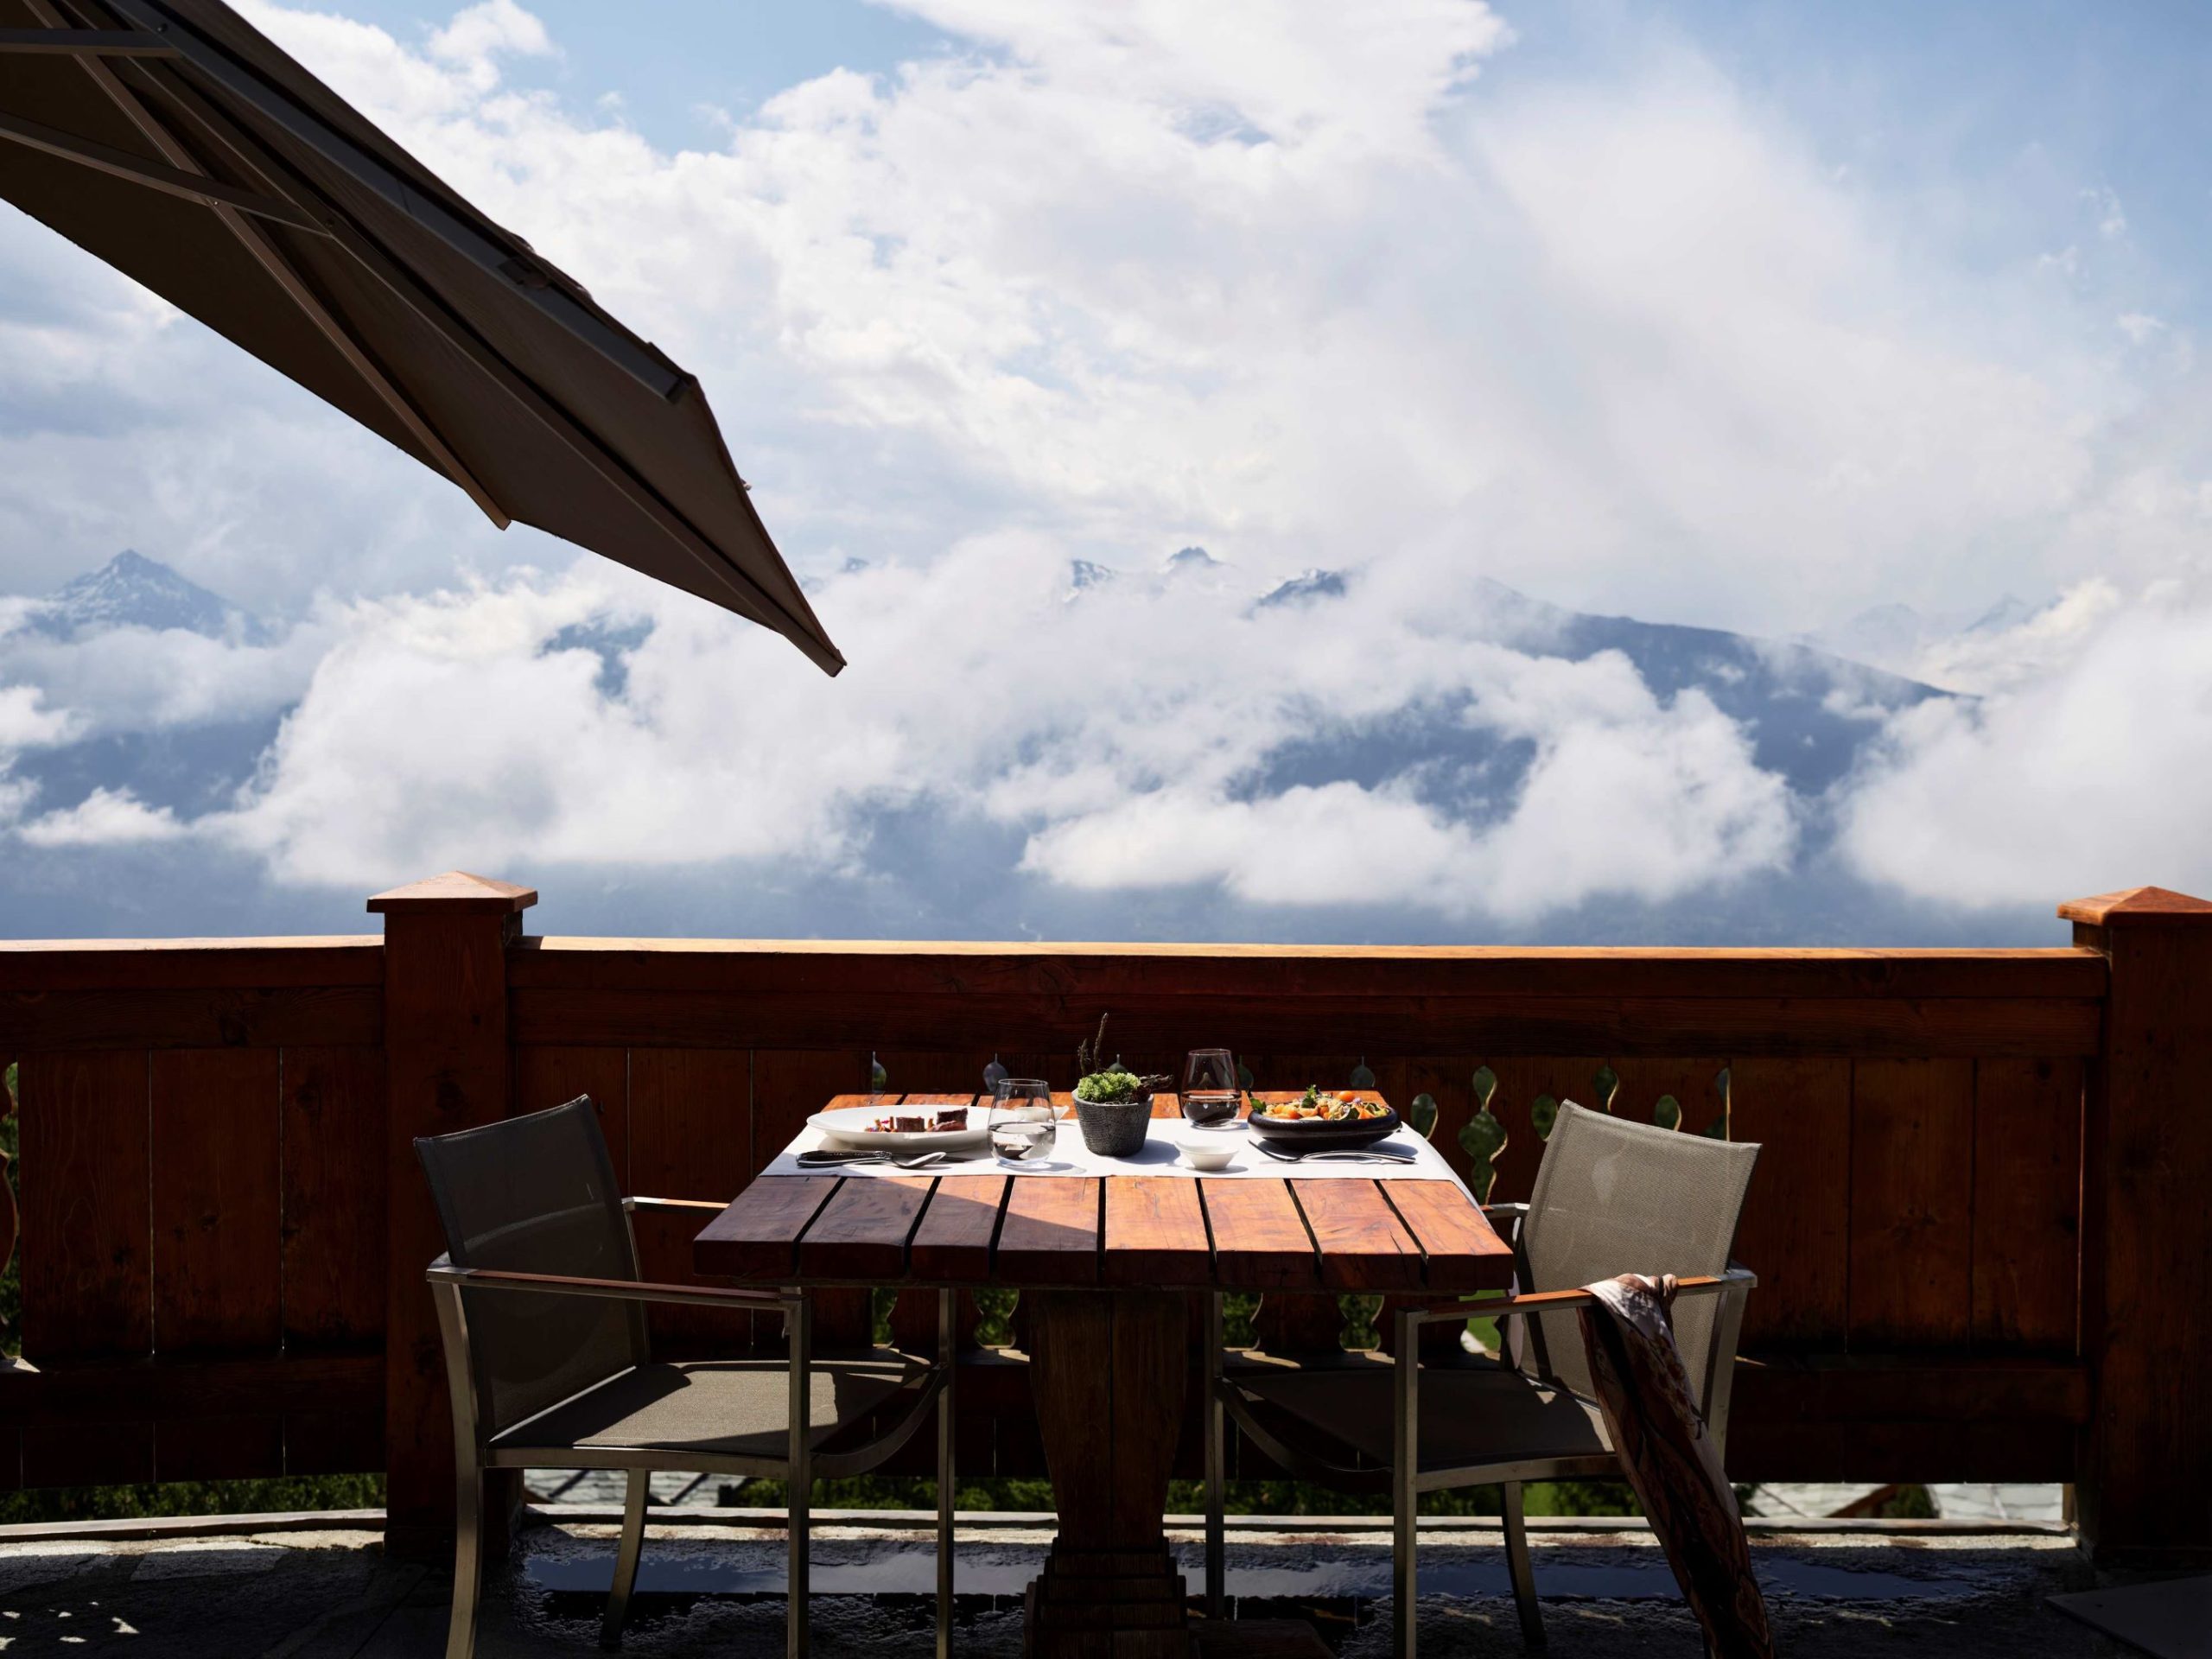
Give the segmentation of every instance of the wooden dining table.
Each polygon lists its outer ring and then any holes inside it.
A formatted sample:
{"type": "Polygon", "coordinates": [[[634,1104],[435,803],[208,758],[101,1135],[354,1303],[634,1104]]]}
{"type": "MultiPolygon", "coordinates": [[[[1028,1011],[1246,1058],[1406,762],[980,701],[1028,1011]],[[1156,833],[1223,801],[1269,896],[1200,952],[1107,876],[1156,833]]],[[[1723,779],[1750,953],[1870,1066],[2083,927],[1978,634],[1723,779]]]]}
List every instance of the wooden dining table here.
{"type": "MultiPolygon", "coordinates": [[[[1018,1176],[980,1165],[977,1173],[924,1171],[904,1176],[765,1175],[755,1179],[695,1237],[694,1265],[702,1274],[800,1288],[850,1286],[1022,1289],[1027,1317],[1031,1385],[1059,1523],[1051,1555],[1028,1593],[1029,1654],[1048,1659],[1111,1653],[1117,1659],[1183,1659],[1189,1649],[1183,1585],[1163,1534],[1166,1491],[1192,1364],[1189,1296],[1218,1291],[1445,1294],[1510,1287],[1513,1255],[1464,1187],[1451,1180],[1190,1177],[1175,1175],[1018,1176]]],[[[896,1096],[838,1096],[828,1107],[893,1103],[896,1096]]],[[[1154,1116],[1180,1116],[1174,1097],[1155,1096],[1154,1116]]],[[[933,1110],[955,1100],[931,1095],[933,1110]]]]}

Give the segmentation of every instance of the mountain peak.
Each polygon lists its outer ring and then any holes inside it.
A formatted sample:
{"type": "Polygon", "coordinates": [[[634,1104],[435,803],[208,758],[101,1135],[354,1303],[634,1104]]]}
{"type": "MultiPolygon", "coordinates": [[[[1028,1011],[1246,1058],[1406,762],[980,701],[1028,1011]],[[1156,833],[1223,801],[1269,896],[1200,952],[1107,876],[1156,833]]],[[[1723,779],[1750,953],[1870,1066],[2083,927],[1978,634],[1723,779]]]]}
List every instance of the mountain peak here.
{"type": "Polygon", "coordinates": [[[1347,579],[1343,572],[1313,568],[1284,582],[1255,602],[1253,608],[1256,610],[1325,599],[1342,598],[1347,591],[1347,579]]]}
{"type": "Polygon", "coordinates": [[[167,565],[128,549],[97,569],[74,578],[41,604],[31,622],[37,631],[65,640],[124,626],[186,631],[216,639],[255,632],[252,621],[218,595],[194,583],[167,565]]]}

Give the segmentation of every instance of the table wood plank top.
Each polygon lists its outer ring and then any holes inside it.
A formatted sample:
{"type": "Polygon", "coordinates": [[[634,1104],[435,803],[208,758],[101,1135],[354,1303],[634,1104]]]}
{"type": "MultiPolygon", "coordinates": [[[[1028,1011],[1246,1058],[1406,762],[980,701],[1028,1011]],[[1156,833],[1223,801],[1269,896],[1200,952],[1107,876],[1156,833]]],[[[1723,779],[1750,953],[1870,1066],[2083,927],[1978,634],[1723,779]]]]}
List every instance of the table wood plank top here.
{"type": "MultiPolygon", "coordinates": [[[[1022,1179],[996,1173],[899,1177],[772,1176],[758,1178],[696,1236],[694,1265],[706,1275],[788,1285],[839,1284],[1454,1293],[1510,1287],[1512,1253],[1461,1186],[1446,1181],[1252,1179],[1212,1179],[1141,1174],[1022,1179]]],[[[833,1103],[988,1107],[988,1096],[880,1095],[833,1103]]],[[[1173,1096],[1155,1100],[1155,1116],[1179,1116],[1173,1096]]]]}

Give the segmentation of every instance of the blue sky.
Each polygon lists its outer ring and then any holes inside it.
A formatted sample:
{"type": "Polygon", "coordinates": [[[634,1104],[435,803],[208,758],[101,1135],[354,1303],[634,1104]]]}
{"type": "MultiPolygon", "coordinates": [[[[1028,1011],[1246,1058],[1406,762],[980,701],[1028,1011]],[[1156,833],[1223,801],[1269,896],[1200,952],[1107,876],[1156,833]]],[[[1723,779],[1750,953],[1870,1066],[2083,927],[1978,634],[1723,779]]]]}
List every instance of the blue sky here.
{"type": "MultiPolygon", "coordinates": [[[[540,86],[587,105],[611,94],[620,99],[624,118],[659,143],[671,148],[715,143],[721,138],[716,112],[743,118],[778,92],[841,67],[868,73],[891,73],[903,61],[957,48],[944,31],[893,9],[851,0],[644,0],[644,3],[612,5],[592,0],[561,0],[531,7],[559,43],[562,55],[515,77],[518,84],[540,86]]],[[[417,41],[448,22],[455,7],[365,0],[341,8],[348,16],[384,27],[404,41],[417,41]]]]}
{"type": "Polygon", "coordinates": [[[1478,0],[1089,0],[661,3],[239,0],[256,22],[438,171],[700,375],[766,520],[855,666],[832,683],[764,638],[527,531],[499,535],[442,483],[22,218],[0,212],[0,838],[25,887],[67,896],[199,857],[240,872],[254,915],[302,922],[435,867],[569,882],[612,928],[707,913],[729,930],[1439,938],[2035,938],[2057,898],[2139,882],[2212,886],[2212,383],[2204,358],[2208,19],[2186,5],[1484,5],[1478,0]],[[218,641],[175,631],[57,639],[39,598],[128,545],[262,617],[264,632],[218,641]],[[1780,646],[1606,633],[1543,606],[1832,648],[1816,670],[1780,646]],[[1777,734],[1818,735],[1820,766],[1796,763],[1777,734]],[[1260,602],[1318,569],[1311,601],[1260,602]]]}
{"type": "MultiPolygon", "coordinates": [[[[2202,92],[2212,60],[2212,18],[2185,0],[2112,6],[2054,0],[1993,5],[1988,0],[1870,0],[1852,6],[1723,3],[1627,5],[1616,0],[1562,0],[1539,7],[1503,7],[1516,42],[1484,70],[1497,86],[1612,77],[1652,50],[1687,45],[1811,136],[1834,162],[1900,193],[1945,188],[1961,177],[2005,181],[2031,198],[2107,188],[2123,201],[2147,263],[2176,274],[2169,303],[2196,315],[2199,285],[2180,276],[2207,251],[2212,189],[2194,160],[2212,149],[2212,103],[2202,92]]],[[[977,44],[893,6],[860,0],[657,0],[619,8],[584,0],[548,0],[531,8],[561,46],[559,59],[517,65],[511,79],[587,106],[612,93],[625,121],[666,148],[719,144],[724,115],[744,119],[779,91],[838,67],[888,75],[906,61],[977,50],[977,44]]],[[[406,41],[423,39],[449,19],[453,7],[399,0],[359,0],[341,9],[406,41]]],[[[1993,231],[1989,257],[2010,258],[2017,221],[1993,231]]]]}

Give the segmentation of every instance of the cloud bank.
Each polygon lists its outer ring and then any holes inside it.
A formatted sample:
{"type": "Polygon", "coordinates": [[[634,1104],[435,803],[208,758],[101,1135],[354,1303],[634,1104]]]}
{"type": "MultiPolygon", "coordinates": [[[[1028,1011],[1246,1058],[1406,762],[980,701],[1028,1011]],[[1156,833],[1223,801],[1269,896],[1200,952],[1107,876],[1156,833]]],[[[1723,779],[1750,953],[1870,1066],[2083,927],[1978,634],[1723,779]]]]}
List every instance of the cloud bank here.
{"type": "Polygon", "coordinates": [[[2148,810],[2069,810],[2070,758],[2115,790],[2212,760],[2197,589],[2212,485],[2205,391],[2184,328],[2111,303],[2084,274],[2131,236],[2123,204],[2085,184],[2076,226],[2021,226],[2013,259],[1967,261],[1917,206],[1872,195],[1681,41],[1655,36],[1621,80],[1515,76],[1512,12],[1462,0],[1206,6],[908,0],[966,48],[875,77],[841,70],[787,90],[709,149],[660,149],[613,118],[514,86],[505,66],[560,45],[514,0],[467,7],[417,48],[346,17],[255,2],[257,23],[703,378],[765,512],[855,667],[832,684],[765,638],[527,534],[495,537],[455,494],[27,222],[0,226],[0,527],[29,592],[135,543],[286,624],[269,644],[124,632],[67,644],[0,637],[0,807],[31,848],[219,844],[289,885],[359,888],[452,864],[665,868],[741,861],[791,881],[890,882],[894,828],[920,812],[980,836],[999,879],[1112,898],[1204,891],[1243,906],[1398,907],[1471,930],[1793,880],[1829,854],[1857,880],[1942,905],[2020,906],[2188,864],[2190,789],[2148,810]],[[1984,700],[1860,710],[1880,743],[1834,791],[1808,798],[1706,687],[1655,684],[1618,654],[1567,658],[1502,621],[1488,577],[1578,607],[1788,635],[1878,598],[1955,606],[2004,586],[2067,598],[2001,638],[1944,642],[1928,674],[1984,700]],[[72,740],[283,720],[251,776],[219,806],[184,810],[118,788],[29,788],[29,759],[72,740]],[[1290,767],[1284,758],[1384,730],[1427,734],[1391,764],[1290,767]],[[1257,598],[1309,567],[1347,573],[1340,601],[1259,607],[1257,598]],[[1193,543],[1228,563],[1168,563],[1193,543]],[[1078,588],[1077,560],[1120,573],[1078,588]]]}

